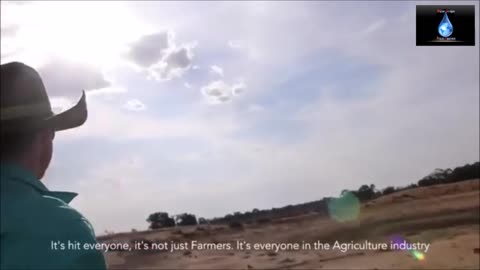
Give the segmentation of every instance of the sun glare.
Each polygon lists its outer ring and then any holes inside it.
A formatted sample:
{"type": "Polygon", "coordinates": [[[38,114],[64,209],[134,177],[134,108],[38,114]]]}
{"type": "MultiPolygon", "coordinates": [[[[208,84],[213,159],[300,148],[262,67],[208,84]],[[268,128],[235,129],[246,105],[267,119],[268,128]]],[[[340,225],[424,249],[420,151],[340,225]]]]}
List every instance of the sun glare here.
{"type": "Polygon", "coordinates": [[[47,55],[90,64],[105,66],[113,65],[121,55],[128,43],[133,41],[150,29],[136,18],[119,2],[76,1],[68,2],[50,2],[34,2],[20,14],[22,18],[22,26],[18,43],[28,48],[29,51],[34,50],[40,55],[47,55]]]}

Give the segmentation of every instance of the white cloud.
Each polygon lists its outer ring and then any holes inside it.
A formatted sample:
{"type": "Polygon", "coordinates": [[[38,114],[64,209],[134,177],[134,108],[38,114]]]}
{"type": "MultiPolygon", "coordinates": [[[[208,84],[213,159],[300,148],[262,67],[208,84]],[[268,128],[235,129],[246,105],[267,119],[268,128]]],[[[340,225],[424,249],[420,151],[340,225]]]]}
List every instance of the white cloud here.
{"type": "Polygon", "coordinates": [[[224,103],[230,101],[235,97],[241,95],[245,91],[246,85],[243,79],[239,79],[237,83],[229,84],[222,80],[213,81],[206,85],[201,88],[201,92],[210,104],[219,104],[224,103]]]}
{"type": "Polygon", "coordinates": [[[220,76],[221,77],[225,76],[224,75],[224,72],[222,68],[216,65],[212,65],[210,68],[212,73],[214,73],[220,76]]]}
{"type": "Polygon", "coordinates": [[[130,111],[143,111],[147,109],[146,105],[144,103],[137,99],[130,99],[132,100],[128,100],[124,106],[124,108],[130,111]]]}
{"type": "Polygon", "coordinates": [[[185,81],[184,86],[185,88],[190,89],[193,87],[190,83],[186,82],[185,81]]]}
{"type": "Polygon", "coordinates": [[[246,85],[244,82],[239,82],[241,83],[237,83],[232,86],[232,94],[235,96],[237,96],[241,94],[245,91],[246,85]]]}
{"type": "Polygon", "coordinates": [[[109,87],[111,84],[97,67],[85,64],[72,62],[64,59],[56,58],[57,59],[52,59],[46,64],[38,68],[38,71],[44,83],[50,97],[66,97],[75,98],[79,96],[82,90],[96,90],[109,87]]]}
{"type": "Polygon", "coordinates": [[[147,68],[160,61],[165,54],[168,48],[172,47],[173,39],[173,33],[168,31],[156,33],[143,36],[131,45],[129,56],[135,64],[143,68],[147,68]]]}
{"type": "Polygon", "coordinates": [[[180,46],[176,44],[174,32],[172,31],[167,31],[144,36],[131,45],[131,51],[129,57],[138,67],[147,71],[148,78],[160,81],[165,81],[180,77],[192,67],[192,61],[194,56],[193,49],[197,46],[197,42],[186,43],[180,46]]]}
{"type": "Polygon", "coordinates": [[[225,81],[214,81],[203,87],[201,89],[202,94],[206,97],[207,101],[211,104],[219,104],[231,101],[233,97],[239,95],[244,91],[245,87],[245,83],[239,83],[231,85],[224,82],[225,81]]]}
{"type": "Polygon", "coordinates": [[[201,88],[203,94],[208,97],[212,97],[217,98],[221,96],[230,96],[229,89],[231,87],[224,82],[222,81],[215,81],[201,88]]]}
{"type": "Polygon", "coordinates": [[[185,69],[189,67],[190,67],[193,56],[192,49],[191,47],[181,47],[173,50],[168,54],[166,56],[164,60],[171,69],[185,69]]]}
{"type": "Polygon", "coordinates": [[[156,80],[169,80],[180,77],[187,71],[191,68],[191,63],[193,58],[192,47],[180,47],[172,50],[166,54],[162,61],[154,66],[149,70],[149,74],[156,80]]]}

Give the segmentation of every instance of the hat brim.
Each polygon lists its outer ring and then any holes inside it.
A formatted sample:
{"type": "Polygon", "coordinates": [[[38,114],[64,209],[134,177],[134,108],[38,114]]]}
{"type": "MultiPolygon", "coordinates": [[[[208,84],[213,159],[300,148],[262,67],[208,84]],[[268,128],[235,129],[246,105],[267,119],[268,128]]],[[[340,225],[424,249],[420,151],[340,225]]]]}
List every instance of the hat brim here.
{"type": "Polygon", "coordinates": [[[85,91],[83,91],[79,101],[72,107],[59,114],[54,114],[45,118],[46,117],[29,117],[21,119],[15,119],[2,121],[1,130],[1,134],[10,134],[30,132],[41,129],[48,128],[59,131],[70,129],[78,127],[82,125],[86,122],[88,115],[87,108],[85,91]]]}
{"type": "Polygon", "coordinates": [[[49,117],[46,121],[50,122],[48,126],[53,128],[57,131],[61,131],[78,127],[84,124],[88,118],[88,114],[86,102],[86,98],[85,91],[82,91],[82,95],[79,100],[74,106],[67,110],[61,113],[49,117]]]}

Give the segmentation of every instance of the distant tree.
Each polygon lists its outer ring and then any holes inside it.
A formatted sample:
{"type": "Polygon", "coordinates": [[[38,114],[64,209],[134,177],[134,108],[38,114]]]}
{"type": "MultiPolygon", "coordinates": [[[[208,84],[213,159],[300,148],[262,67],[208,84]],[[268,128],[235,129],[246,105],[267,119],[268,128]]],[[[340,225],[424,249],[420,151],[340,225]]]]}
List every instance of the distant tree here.
{"type": "Polygon", "coordinates": [[[446,182],[450,183],[451,182],[456,182],[473,179],[477,179],[480,178],[480,162],[476,162],[476,163],[469,165],[471,164],[466,164],[466,165],[462,167],[458,167],[451,171],[446,180],[446,182]]]}
{"type": "Polygon", "coordinates": [[[356,195],[359,200],[363,202],[374,199],[376,194],[375,191],[375,185],[371,184],[373,185],[362,185],[354,195],[356,195]]]}
{"type": "Polygon", "coordinates": [[[392,186],[388,186],[390,187],[385,187],[387,188],[383,189],[382,193],[383,195],[387,195],[395,192],[395,188],[392,186]]]}
{"type": "Polygon", "coordinates": [[[245,221],[246,222],[252,219],[253,214],[252,213],[252,212],[247,211],[243,214],[243,218],[245,221]]]}
{"type": "Polygon", "coordinates": [[[225,215],[224,219],[227,223],[228,222],[233,219],[233,215],[231,214],[226,214],[228,215],[225,215]]]}
{"type": "Polygon", "coordinates": [[[408,185],[405,189],[412,189],[418,187],[417,184],[412,184],[408,185]]]}
{"type": "Polygon", "coordinates": [[[199,218],[198,219],[198,224],[208,224],[208,222],[205,218],[201,217],[199,218]]]}
{"type": "Polygon", "coordinates": [[[197,220],[195,215],[187,213],[183,213],[183,214],[176,215],[175,220],[177,225],[180,226],[197,225],[197,220]]]}
{"type": "Polygon", "coordinates": [[[169,217],[168,213],[164,212],[157,212],[152,214],[147,218],[147,222],[151,223],[150,224],[149,228],[151,229],[155,229],[175,226],[175,221],[173,218],[169,217]]]}
{"type": "Polygon", "coordinates": [[[210,224],[218,224],[222,223],[222,220],[224,219],[216,217],[208,220],[206,221],[210,224]]]}
{"type": "MultiPolygon", "coordinates": [[[[469,164],[453,169],[435,169],[432,173],[421,179],[415,184],[411,184],[407,186],[399,187],[395,187],[389,186],[382,190],[378,190],[373,184],[366,185],[362,185],[356,190],[350,190],[346,189],[342,190],[341,196],[346,195],[353,195],[362,202],[365,202],[376,198],[380,196],[403,190],[424,186],[439,184],[444,183],[448,183],[480,178],[480,161],[473,164],[469,164]]],[[[307,213],[317,212],[323,215],[327,215],[329,210],[328,206],[328,202],[335,198],[326,197],[318,201],[292,205],[288,205],[284,207],[261,210],[255,208],[250,212],[241,213],[236,211],[232,214],[228,214],[223,217],[214,218],[209,220],[211,224],[228,224],[233,221],[245,224],[254,221],[258,223],[269,222],[274,219],[299,215],[307,213]]]]}
{"type": "Polygon", "coordinates": [[[418,186],[428,186],[445,183],[449,183],[463,181],[472,179],[476,179],[480,178],[480,162],[477,162],[473,164],[467,164],[463,166],[453,169],[436,169],[431,173],[418,181],[418,186]]]}

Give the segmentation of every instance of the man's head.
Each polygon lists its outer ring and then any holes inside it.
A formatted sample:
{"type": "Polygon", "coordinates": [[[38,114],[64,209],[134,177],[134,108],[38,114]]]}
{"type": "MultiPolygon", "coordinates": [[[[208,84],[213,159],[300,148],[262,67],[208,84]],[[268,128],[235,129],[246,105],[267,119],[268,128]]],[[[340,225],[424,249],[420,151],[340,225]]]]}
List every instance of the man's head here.
{"type": "Polygon", "coordinates": [[[36,70],[22,63],[14,62],[1,65],[0,87],[1,123],[0,142],[1,160],[19,163],[32,171],[38,178],[42,178],[52,158],[53,146],[53,139],[56,131],[73,128],[82,125],[87,119],[86,103],[84,93],[78,103],[70,109],[58,115],[53,114],[46,90],[40,76],[36,70]]]}
{"type": "Polygon", "coordinates": [[[44,176],[45,172],[49,165],[53,154],[53,140],[55,132],[51,129],[43,129],[31,133],[9,134],[1,134],[0,144],[0,148],[2,152],[1,157],[2,161],[9,161],[19,163],[26,166],[40,179],[44,176]]]}

